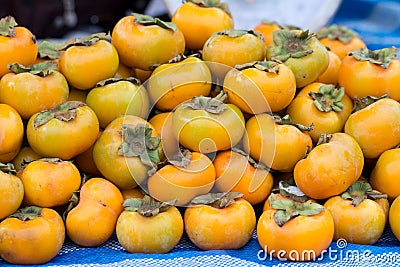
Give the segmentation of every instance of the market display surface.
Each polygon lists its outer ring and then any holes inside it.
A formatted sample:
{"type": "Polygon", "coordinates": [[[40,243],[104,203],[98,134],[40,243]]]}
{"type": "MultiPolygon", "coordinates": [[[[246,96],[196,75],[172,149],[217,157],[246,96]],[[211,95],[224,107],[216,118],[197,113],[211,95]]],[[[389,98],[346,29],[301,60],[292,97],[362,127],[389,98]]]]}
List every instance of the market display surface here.
{"type": "Polygon", "coordinates": [[[1,19],[0,31],[0,111],[1,133],[7,137],[0,142],[0,193],[0,266],[35,266],[178,266],[400,266],[400,66],[397,48],[400,44],[400,3],[396,1],[345,1],[328,25],[315,32],[270,22],[261,22],[252,29],[236,30],[224,6],[217,1],[188,1],[172,16],[172,23],[135,13],[121,19],[110,34],[98,33],[61,43],[43,41],[32,44],[32,33],[9,17],[1,19]],[[15,56],[1,51],[7,40],[24,34],[28,44],[15,56]],[[219,8],[201,6],[210,2],[219,8]],[[339,33],[340,41],[329,39],[339,33]],[[199,15],[210,18],[190,20],[199,15]],[[31,101],[19,101],[29,95],[31,101]],[[190,55],[201,50],[201,55],[190,55]]]}

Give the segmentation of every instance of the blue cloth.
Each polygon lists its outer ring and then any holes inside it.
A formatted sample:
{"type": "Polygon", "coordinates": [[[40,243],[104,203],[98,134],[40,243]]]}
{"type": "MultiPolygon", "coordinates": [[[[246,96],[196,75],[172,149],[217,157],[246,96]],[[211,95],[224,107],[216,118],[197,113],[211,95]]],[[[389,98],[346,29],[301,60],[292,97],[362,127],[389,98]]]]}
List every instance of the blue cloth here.
{"type": "Polygon", "coordinates": [[[344,25],[356,31],[365,42],[370,50],[374,50],[394,46],[400,49],[400,0],[343,0],[336,14],[331,21],[330,24],[344,25]]]}
{"type": "MultiPolygon", "coordinates": [[[[388,226],[384,233],[377,243],[372,246],[339,243],[333,241],[324,258],[314,262],[302,263],[286,262],[276,259],[264,258],[264,254],[259,252],[261,248],[257,242],[256,233],[244,248],[236,250],[202,251],[196,248],[185,235],[179,244],[170,253],[153,255],[137,254],[131,254],[125,251],[119,244],[115,235],[103,245],[97,248],[83,248],[73,245],[70,241],[66,241],[60,253],[50,262],[44,266],[184,266],[299,266],[327,266],[331,267],[340,266],[374,266],[391,267],[400,266],[400,243],[394,236],[388,226]]],[[[373,50],[393,46],[400,47],[400,1],[348,0],[343,1],[335,16],[330,22],[330,24],[346,25],[358,32],[369,48],[373,50]]],[[[16,266],[7,264],[0,259],[0,266],[16,266]]]]}

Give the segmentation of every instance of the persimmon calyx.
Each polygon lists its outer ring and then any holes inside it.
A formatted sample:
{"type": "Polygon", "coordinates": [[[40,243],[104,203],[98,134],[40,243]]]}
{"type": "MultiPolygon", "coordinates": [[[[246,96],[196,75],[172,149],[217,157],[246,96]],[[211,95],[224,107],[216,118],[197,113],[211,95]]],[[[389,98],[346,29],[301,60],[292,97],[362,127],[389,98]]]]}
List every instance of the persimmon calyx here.
{"type": "Polygon", "coordinates": [[[242,70],[252,68],[254,68],[261,71],[272,73],[279,74],[279,62],[273,61],[255,61],[251,62],[243,64],[239,64],[235,66],[235,69],[242,70]]]}
{"type": "Polygon", "coordinates": [[[269,171],[271,171],[271,168],[267,166],[261,162],[258,162],[251,157],[250,156],[249,154],[242,150],[236,147],[234,147],[230,149],[232,150],[230,151],[235,152],[247,158],[248,161],[254,168],[269,171]]]}
{"type": "Polygon", "coordinates": [[[232,29],[227,29],[223,30],[213,33],[213,35],[223,35],[227,36],[231,38],[235,38],[243,36],[247,34],[250,34],[255,36],[260,39],[264,42],[265,40],[263,36],[263,35],[258,32],[251,30],[232,29]]]}
{"type": "Polygon", "coordinates": [[[354,57],[356,60],[361,61],[368,61],[372,63],[382,67],[383,69],[387,69],[393,60],[397,57],[398,53],[398,49],[393,46],[389,48],[385,48],[377,50],[370,50],[367,48],[361,48],[354,50],[349,53],[349,55],[354,57]]]}
{"type": "Polygon", "coordinates": [[[296,185],[294,181],[293,177],[287,181],[281,181],[279,182],[277,187],[272,190],[273,193],[276,193],[288,198],[291,200],[298,202],[302,202],[302,203],[307,201],[311,199],[301,191],[296,185]]]}
{"type": "Polygon", "coordinates": [[[48,110],[44,110],[42,111],[34,118],[33,125],[35,129],[49,122],[50,120],[55,119],[66,122],[70,121],[76,118],[77,114],[77,109],[86,105],[85,103],[78,101],[67,101],[52,109],[48,110]]]}
{"type": "Polygon", "coordinates": [[[153,129],[145,124],[134,125],[128,124],[121,124],[122,129],[120,132],[123,140],[118,150],[118,155],[128,157],[139,157],[144,165],[150,167],[152,171],[159,162],[160,162],[159,147],[161,141],[161,137],[153,137],[152,134],[153,129]]]}
{"type": "Polygon", "coordinates": [[[8,218],[14,218],[18,219],[22,221],[26,221],[35,219],[42,216],[42,208],[37,206],[26,206],[28,207],[24,207],[18,210],[14,213],[8,216],[8,218]]]}
{"type": "Polygon", "coordinates": [[[235,199],[244,197],[243,196],[243,194],[239,192],[228,192],[224,193],[210,193],[198,196],[192,199],[191,203],[190,201],[190,206],[197,205],[206,205],[210,206],[214,208],[222,209],[228,207],[233,204],[235,203],[235,199]]]}
{"type": "Polygon", "coordinates": [[[387,198],[387,195],[373,190],[371,186],[368,182],[362,181],[357,181],[349,187],[345,192],[340,195],[344,199],[350,200],[352,203],[354,207],[356,207],[360,204],[366,199],[372,199],[374,200],[382,198],[387,198]]]}
{"type": "Polygon", "coordinates": [[[95,87],[102,87],[111,84],[116,83],[122,81],[127,81],[137,86],[139,86],[142,84],[140,80],[134,77],[121,78],[117,78],[113,77],[114,78],[110,78],[97,82],[99,83],[96,83],[95,87]]]}
{"type": "Polygon", "coordinates": [[[305,30],[298,33],[298,32],[291,30],[285,29],[273,31],[273,42],[275,45],[274,49],[272,49],[270,58],[272,60],[276,60],[284,62],[290,58],[301,58],[310,54],[313,53],[313,49],[311,47],[311,38],[315,37],[314,33],[309,32],[309,30],[305,30]]]}
{"type": "Polygon", "coordinates": [[[353,113],[354,113],[365,108],[374,103],[382,99],[389,98],[389,94],[385,94],[379,97],[370,96],[366,96],[360,99],[360,98],[355,97],[354,100],[354,106],[352,112],[353,113]]]}
{"type": "Polygon", "coordinates": [[[309,92],[309,96],[314,100],[313,102],[315,106],[319,111],[324,112],[328,112],[332,111],[339,112],[343,109],[344,105],[342,101],[345,94],[345,89],[342,87],[338,87],[333,84],[325,84],[321,85],[318,92],[309,92]]]}
{"type": "Polygon", "coordinates": [[[183,3],[189,2],[197,5],[201,7],[209,8],[213,7],[222,9],[225,12],[230,16],[231,16],[231,13],[228,4],[219,0],[183,0],[183,3]]]}
{"type": "Polygon", "coordinates": [[[38,45],[38,57],[44,59],[48,58],[49,59],[59,59],[61,56],[61,52],[59,49],[62,45],[61,43],[57,43],[51,42],[47,40],[42,40],[38,45]]]}
{"type": "Polygon", "coordinates": [[[321,134],[317,142],[316,146],[323,144],[329,143],[330,139],[331,141],[332,135],[333,134],[321,134]]]}
{"type": "Polygon", "coordinates": [[[182,104],[182,106],[186,106],[191,108],[195,110],[204,110],[212,114],[219,114],[225,110],[227,109],[227,105],[223,102],[227,99],[227,93],[223,91],[222,90],[219,94],[214,97],[202,96],[196,96],[192,98],[192,101],[185,103],[182,104]]]}
{"type": "Polygon", "coordinates": [[[276,114],[272,114],[273,119],[276,124],[281,125],[291,125],[297,128],[302,131],[311,131],[314,129],[314,125],[312,122],[310,126],[301,125],[303,124],[293,123],[292,121],[289,114],[286,114],[286,115],[282,117],[276,114]]]}
{"type": "Polygon", "coordinates": [[[0,34],[1,36],[10,37],[14,37],[15,35],[15,28],[18,24],[13,16],[7,16],[5,17],[0,19],[0,34]]]}
{"type": "Polygon", "coordinates": [[[49,75],[53,74],[58,67],[58,63],[51,61],[47,61],[39,63],[28,66],[23,65],[18,63],[14,63],[8,64],[7,68],[16,74],[24,73],[28,73],[39,76],[40,77],[45,77],[49,75]]]}
{"type": "Polygon", "coordinates": [[[148,217],[155,216],[162,212],[166,211],[177,202],[178,198],[168,202],[164,202],[158,201],[148,195],[146,195],[142,198],[130,198],[126,199],[123,203],[124,210],[133,212],[137,212],[143,216],[148,217]]]}
{"type": "Polygon", "coordinates": [[[2,171],[2,172],[15,175],[17,173],[13,163],[9,163],[5,164],[0,162],[0,171],[2,171]]]}
{"type": "Polygon", "coordinates": [[[59,163],[63,162],[63,160],[59,158],[42,158],[38,160],[40,161],[50,163],[59,163]]]}
{"type": "Polygon", "coordinates": [[[110,33],[106,33],[100,32],[102,33],[96,33],[78,38],[72,38],[70,39],[64,44],[57,49],[60,51],[67,50],[69,47],[74,46],[91,46],[93,45],[100,40],[111,41],[111,37],[110,33]]]}
{"type": "Polygon", "coordinates": [[[185,168],[189,165],[191,161],[192,155],[191,151],[187,149],[186,148],[180,147],[179,152],[169,158],[168,157],[168,162],[177,167],[185,168]]]}
{"type": "Polygon", "coordinates": [[[155,18],[151,16],[137,13],[132,13],[132,16],[134,16],[134,23],[138,23],[142,25],[147,26],[156,25],[164,29],[171,30],[175,32],[178,30],[176,25],[174,23],[170,22],[166,22],[158,18],[155,18]]]}
{"type": "Polygon", "coordinates": [[[281,227],[287,222],[291,219],[300,216],[311,216],[316,215],[320,213],[324,210],[323,206],[310,200],[302,203],[287,199],[278,199],[276,194],[272,193],[268,198],[268,202],[271,207],[276,210],[274,213],[274,220],[277,225],[281,227]]]}
{"type": "Polygon", "coordinates": [[[338,40],[343,43],[347,44],[348,43],[353,39],[359,36],[358,35],[355,31],[354,31],[345,26],[332,25],[321,29],[317,32],[316,36],[319,40],[325,38],[327,38],[333,40],[338,40]]]}

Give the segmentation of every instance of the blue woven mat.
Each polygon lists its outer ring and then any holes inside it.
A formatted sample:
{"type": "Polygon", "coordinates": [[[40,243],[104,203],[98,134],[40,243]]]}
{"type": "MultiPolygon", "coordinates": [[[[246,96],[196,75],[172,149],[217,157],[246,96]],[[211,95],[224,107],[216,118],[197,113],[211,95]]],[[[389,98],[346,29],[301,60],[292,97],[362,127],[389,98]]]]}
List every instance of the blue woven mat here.
{"type": "MultiPolygon", "coordinates": [[[[327,266],[331,267],[340,266],[374,266],[391,267],[400,266],[400,243],[387,227],[383,235],[374,246],[365,246],[333,242],[322,259],[314,262],[301,263],[287,262],[272,259],[259,252],[261,248],[257,242],[256,233],[245,247],[239,250],[203,251],[198,249],[184,236],[176,248],[169,253],[161,255],[131,254],[126,252],[119,244],[115,235],[107,242],[99,248],[80,248],[67,241],[58,255],[45,266],[192,266],[280,266],[327,266]]],[[[400,48],[400,1],[350,0],[343,0],[342,4],[337,13],[330,23],[348,26],[358,32],[371,50],[394,46],[400,48]]],[[[0,259],[0,266],[16,266],[7,264],[0,259]]]]}
{"type": "MultiPolygon", "coordinates": [[[[256,232],[247,245],[241,249],[237,250],[222,250],[202,251],[195,247],[185,235],[178,245],[170,252],[166,254],[131,254],[125,251],[118,242],[115,235],[111,237],[109,241],[97,248],[84,248],[78,247],[67,241],[59,254],[49,263],[45,266],[81,266],[152,266],[156,267],[161,266],[208,266],[212,267],[223,266],[326,266],[332,267],[341,266],[367,266],[398,267],[400,262],[400,243],[391,232],[388,227],[382,236],[374,246],[348,244],[340,242],[333,242],[323,255],[324,256],[312,262],[303,263],[297,262],[286,262],[266,256],[261,250],[256,237],[256,232]]],[[[0,266],[17,266],[6,264],[0,260],[0,266]]]]}

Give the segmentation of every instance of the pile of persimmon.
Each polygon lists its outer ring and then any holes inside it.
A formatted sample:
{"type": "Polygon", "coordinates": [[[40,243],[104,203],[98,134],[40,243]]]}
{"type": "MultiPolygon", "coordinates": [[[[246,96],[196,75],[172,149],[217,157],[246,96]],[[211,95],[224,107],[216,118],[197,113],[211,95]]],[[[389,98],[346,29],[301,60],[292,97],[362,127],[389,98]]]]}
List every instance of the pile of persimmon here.
{"type": "Polygon", "coordinates": [[[355,32],[343,26],[331,25],[313,32],[264,20],[252,29],[236,29],[227,5],[218,1],[186,0],[167,21],[136,13],[120,18],[110,33],[96,33],[58,43],[43,40],[38,42],[28,28],[19,25],[11,15],[0,19],[0,258],[13,264],[41,264],[52,260],[61,249],[67,237],[78,246],[96,247],[108,241],[114,232],[122,248],[131,253],[167,253],[174,249],[184,234],[200,249],[240,249],[248,243],[256,229],[259,245],[267,253],[295,261],[314,260],[335,241],[341,238],[356,244],[375,244],[389,222],[395,237],[400,238],[400,147],[400,65],[395,46],[372,51],[355,32]]]}

